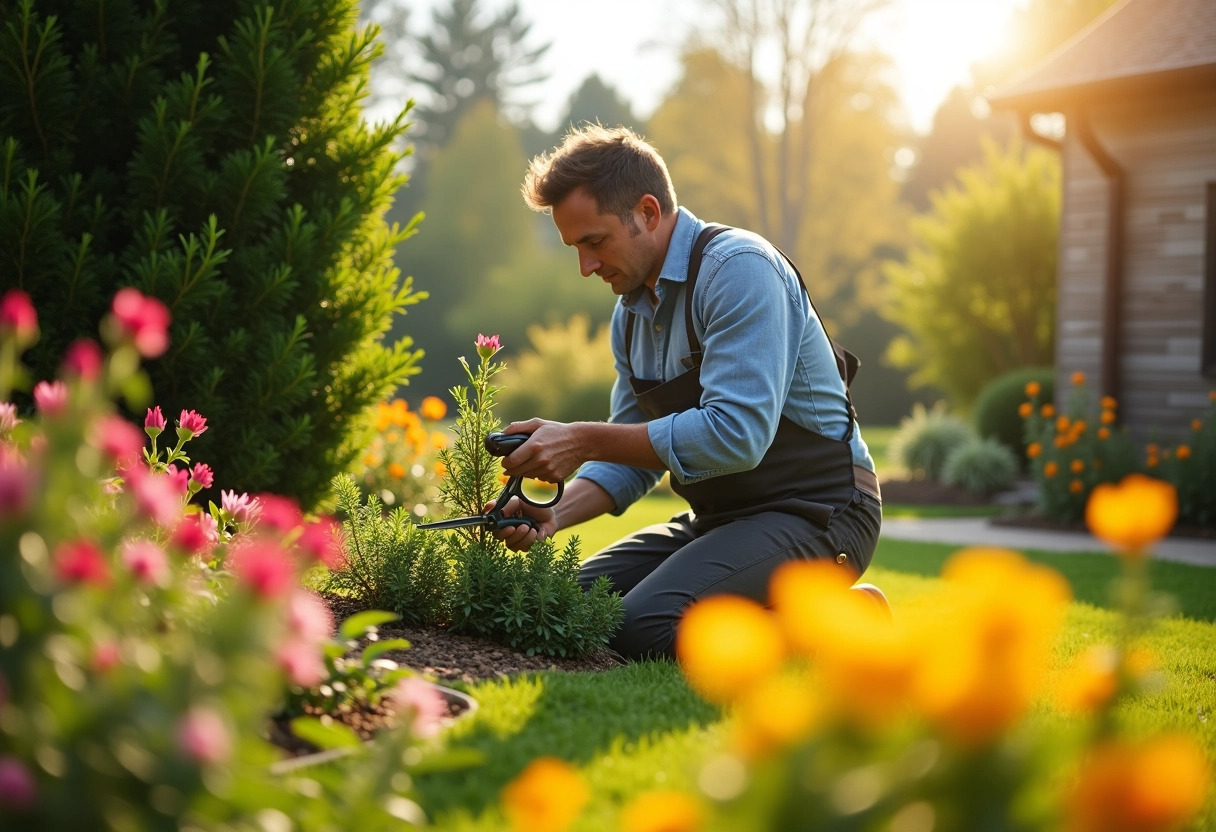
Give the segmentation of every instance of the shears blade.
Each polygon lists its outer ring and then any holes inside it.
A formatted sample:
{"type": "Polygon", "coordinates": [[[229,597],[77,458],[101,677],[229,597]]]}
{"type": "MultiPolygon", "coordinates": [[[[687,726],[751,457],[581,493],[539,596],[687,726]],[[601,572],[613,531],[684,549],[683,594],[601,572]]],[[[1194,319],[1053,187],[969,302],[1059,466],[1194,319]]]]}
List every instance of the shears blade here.
{"type": "Polygon", "coordinates": [[[473,516],[457,518],[417,525],[416,528],[422,530],[443,530],[474,527],[487,527],[495,525],[493,519],[486,515],[473,516]]]}

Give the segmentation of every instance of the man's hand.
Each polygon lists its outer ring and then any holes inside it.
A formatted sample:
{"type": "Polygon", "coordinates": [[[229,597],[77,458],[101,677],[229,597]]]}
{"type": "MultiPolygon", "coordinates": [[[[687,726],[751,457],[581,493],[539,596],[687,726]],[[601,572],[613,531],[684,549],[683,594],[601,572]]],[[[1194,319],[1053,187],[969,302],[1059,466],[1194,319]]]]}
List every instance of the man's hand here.
{"type": "MultiPolygon", "coordinates": [[[[504,517],[529,517],[537,524],[538,528],[533,528],[527,525],[519,525],[494,531],[493,535],[513,551],[527,551],[536,541],[551,538],[559,528],[553,509],[537,507],[523,502],[517,497],[511,497],[504,508],[504,517]]],[[[493,501],[484,506],[483,513],[488,512],[496,506],[493,501]]]]}
{"type": "Polygon", "coordinates": [[[562,482],[579,468],[587,459],[580,448],[577,425],[550,421],[535,418],[521,422],[514,422],[506,427],[505,434],[530,433],[531,437],[522,445],[503,459],[503,467],[507,476],[522,476],[553,483],[562,482]]]}

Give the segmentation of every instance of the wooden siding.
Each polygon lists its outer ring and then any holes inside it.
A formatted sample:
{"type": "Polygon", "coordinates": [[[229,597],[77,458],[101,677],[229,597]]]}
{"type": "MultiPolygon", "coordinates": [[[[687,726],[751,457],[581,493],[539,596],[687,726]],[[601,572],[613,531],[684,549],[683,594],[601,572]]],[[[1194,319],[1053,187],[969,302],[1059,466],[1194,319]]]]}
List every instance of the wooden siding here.
{"type": "MultiPolygon", "coordinates": [[[[1216,181],[1216,89],[1136,101],[1122,101],[1091,106],[1090,121],[1095,138],[1125,170],[1124,287],[1121,351],[1121,417],[1138,439],[1167,440],[1185,435],[1192,419],[1205,414],[1216,380],[1201,375],[1204,233],[1206,183],[1216,181]]],[[[1108,186],[1101,170],[1071,133],[1064,141],[1056,364],[1061,402],[1066,400],[1071,373],[1085,371],[1089,390],[1101,390],[1102,321],[1105,286],[1108,186]]]]}

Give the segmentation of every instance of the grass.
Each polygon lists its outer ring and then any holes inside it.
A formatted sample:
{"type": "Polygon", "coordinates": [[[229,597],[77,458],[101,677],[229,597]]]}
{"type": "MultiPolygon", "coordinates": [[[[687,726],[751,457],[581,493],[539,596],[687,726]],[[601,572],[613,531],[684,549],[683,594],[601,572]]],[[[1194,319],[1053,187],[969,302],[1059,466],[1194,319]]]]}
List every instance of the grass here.
{"type": "MultiPolygon", "coordinates": [[[[575,829],[596,832],[618,830],[620,808],[638,793],[655,788],[674,788],[695,792],[699,767],[722,746],[727,729],[722,713],[700,701],[685,684],[677,667],[669,663],[634,664],[601,674],[538,673],[471,686],[480,710],[450,731],[448,743],[485,752],[487,763],[471,771],[420,776],[416,783],[421,804],[431,813],[436,830],[487,832],[508,828],[497,805],[499,791],[533,758],[550,754],[574,763],[587,781],[593,797],[575,829]]],[[[1172,610],[1156,622],[1143,643],[1157,658],[1167,682],[1162,694],[1125,704],[1118,718],[1133,731],[1181,729],[1195,732],[1214,760],[1216,752],[1216,593],[1212,589],[1212,570],[1155,560],[1149,567],[1154,589],[1172,598],[1172,610]]],[[[1071,584],[1075,599],[1057,647],[1053,679],[1088,645],[1112,641],[1121,621],[1110,591],[1121,567],[1116,559],[1105,555],[1028,552],[1026,556],[1059,570],[1071,584]]],[[[897,611],[926,603],[943,565],[957,547],[884,539],[865,578],[882,586],[897,611]]],[[[660,493],[645,499],[618,518],[604,517],[577,529],[586,555],[649,523],[665,520],[685,505],[677,497],[660,493]]],[[[1216,830],[1216,801],[1212,801],[1195,830],[1216,830]]],[[[1045,705],[1034,717],[1050,726],[1064,723],[1064,717],[1045,705]]]]}

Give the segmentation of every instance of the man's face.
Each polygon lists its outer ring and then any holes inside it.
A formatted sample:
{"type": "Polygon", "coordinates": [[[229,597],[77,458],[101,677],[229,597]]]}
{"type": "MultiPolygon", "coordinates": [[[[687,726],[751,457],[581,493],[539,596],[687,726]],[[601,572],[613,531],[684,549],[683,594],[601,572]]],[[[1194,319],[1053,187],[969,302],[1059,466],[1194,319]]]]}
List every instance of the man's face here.
{"type": "Polygon", "coordinates": [[[644,285],[653,288],[662,264],[661,257],[656,263],[654,234],[648,228],[645,201],[634,209],[635,228],[631,228],[615,214],[600,214],[595,199],[582,187],[578,187],[552,209],[553,220],[564,244],[577,248],[581,272],[584,278],[596,273],[619,296],[632,292],[644,285]]]}

